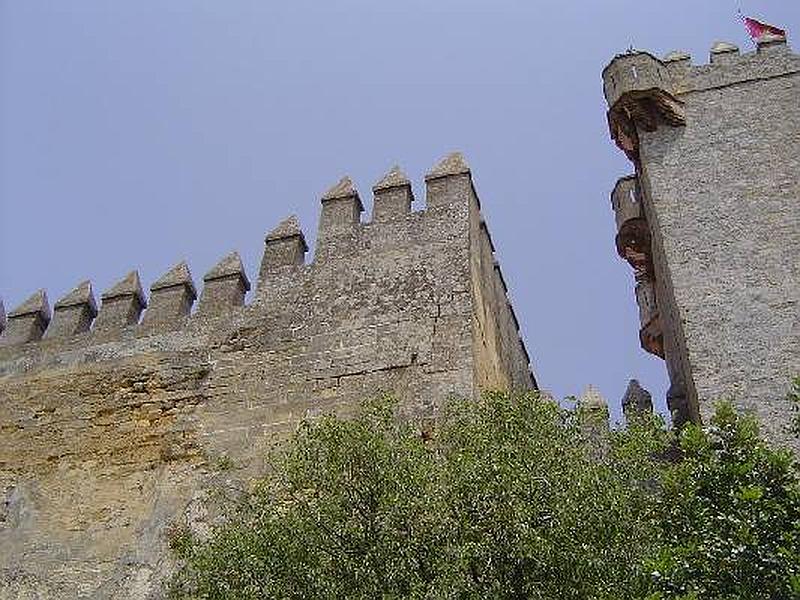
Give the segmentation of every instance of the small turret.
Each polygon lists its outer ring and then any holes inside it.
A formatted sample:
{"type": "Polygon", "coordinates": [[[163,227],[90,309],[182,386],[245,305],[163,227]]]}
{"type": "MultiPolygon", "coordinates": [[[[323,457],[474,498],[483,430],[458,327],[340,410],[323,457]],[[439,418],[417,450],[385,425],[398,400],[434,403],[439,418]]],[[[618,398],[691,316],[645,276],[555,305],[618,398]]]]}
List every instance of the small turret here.
{"type": "Polygon", "coordinates": [[[291,267],[303,265],[305,261],[305,255],[308,250],[308,246],[296,216],[292,215],[283,221],[266,236],[264,253],[262,259],[259,276],[259,288],[264,284],[267,273],[283,267],[291,267]]]}
{"type": "Polygon", "coordinates": [[[218,316],[229,313],[231,309],[242,306],[246,292],[250,289],[250,284],[238,252],[230,253],[204,275],[204,286],[200,299],[198,310],[198,315],[207,316],[218,316]]]}
{"type": "Polygon", "coordinates": [[[8,314],[6,328],[0,339],[0,345],[12,345],[21,344],[41,339],[46,329],[51,317],[49,304],[45,290],[41,289],[33,294],[20,305],[8,314]]]}
{"type": "Polygon", "coordinates": [[[158,327],[164,329],[178,328],[189,314],[193,303],[197,297],[196,291],[189,268],[186,261],[181,261],[150,286],[150,305],[143,318],[142,325],[146,327],[158,327]]]}
{"type": "Polygon", "coordinates": [[[627,387],[624,395],[622,401],[623,412],[629,421],[637,416],[647,415],[651,414],[653,410],[652,397],[650,393],[640,386],[639,382],[635,379],[631,379],[627,387]]]}
{"type": "Polygon", "coordinates": [[[98,312],[90,281],[86,280],[56,302],[52,320],[45,335],[46,339],[61,337],[66,337],[89,331],[92,323],[98,312]]]}
{"type": "Polygon", "coordinates": [[[638,160],[638,137],[637,128],[650,132],[656,130],[661,123],[670,126],[681,126],[685,124],[684,107],[683,102],[676,97],[677,90],[667,65],[647,52],[631,52],[615,57],[603,71],[604,93],[609,107],[608,120],[612,137],[620,148],[633,160],[638,160]]]}
{"type": "Polygon", "coordinates": [[[454,152],[447,156],[434,166],[432,170],[425,176],[426,188],[426,203],[428,208],[434,208],[460,202],[465,198],[474,197],[472,186],[471,171],[463,156],[460,152],[454,152]]]}
{"type": "Polygon", "coordinates": [[[374,203],[373,208],[373,222],[379,222],[386,221],[409,214],[413,200],[413,193],[409,179],[398,166],[394,166],[386,175],[373,186],[374,203]]]}
{"type": "Polygon", "coordinates": [[[119,330],[138,323],[142,310],[148,305],[142,288],[138,273],[134,270],[104,293],[101,297],[102,303],[93,328],[97,332],[119,330]]]}
{"type": "Polygon", "coordinates": [[[614,210],[618,231],[615,241],[618,254],[627,261],[633,267],[637,274],[653,274],[651,247],[651,236],[648,224],[645,218],[638,187],[638,181],[635,175],[631,175],[618,180],[611,195],[611,203],[614,210]]]}

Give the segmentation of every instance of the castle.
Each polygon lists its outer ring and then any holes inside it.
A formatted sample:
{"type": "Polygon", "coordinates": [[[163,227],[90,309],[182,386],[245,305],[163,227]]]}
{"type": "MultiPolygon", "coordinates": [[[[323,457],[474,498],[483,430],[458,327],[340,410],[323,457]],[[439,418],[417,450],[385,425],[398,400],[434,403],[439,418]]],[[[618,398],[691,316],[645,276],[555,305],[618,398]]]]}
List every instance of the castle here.
{"type": "Polygon", "coordinates": [[[710,64],[693,66],[689,55],[675,51],[661,60],[644,51],[616,56],[603,72],[604,93],[609,106],[608,121],[612,137],[634,164],[635,174],[618,180],[611,197],[618,228],[616,250],[634,268],[641,325],[640,339],[643,349],[665,360],[670,382],[668,405],[678,423],[708,416],[716,399],[729,398],[741,409],[755,412],[769,438],[800,451],[797,440],[787,432],[789,409],[785,398],[791,378],[800,374],[800,56],[791,52],[784,37],[761,37],[756,51],[742,55],[734,44],[717,42],[711,49],[710,64]]]}
{"type": "MultiPolygon", "coordinates": [[[[179,519],[199,530],[208,526],[209,493],[258,473],[265,450],[305,416],[332,409],[345,415],[363,398],[392,390],[405,409],[425,419],[450,395],[473,397],[484,389],[537,387],[467,163],[458,153],[441,160],[426,176],[426,208],[412,212],[412,186],[396,167],[374,186],[371,221],[362,223],[363,202],[347,177],[323,195],[314,260],[306,263],[307,244],[296,220],[290,217],[267,235],[253,302],[243,304],[250,281],[236,252],[225,257],[205,275],[199,296],[187,264],[180,263],[144,291],[135,270],[102,294],[99,310],[87,281],[50,307],[41,291],[6,315],[0,349],[0,598],[154,598],[170,568],[164,532],[179,519]]],[[[611,195],[618,226],[617,251],[634,267],[643,349],[665,359],[671,385],[668,404],[679,422],[706,414],[711,399],[726,395],[759,415],[773,440],[791,444],[783,431],[787,408],[781,401],[790,376],[800,371],[798,310],[800,127],[800,57],[791,53],[782,39],[764,39],[755,53],[742,55],[730,44],[715,45],[709,65],[692,66],[686,54],[674,53],[662,60],[642,51],[616,56],[603,73],[611,135],[634,163],[636,174],[620,180],[611,195]]]]}
{"type": "Polygon", "coordinates": [[[99,311],[88,281],[55,303],[52,316],[44,292],[39,292],[9,313],[0,350],[0,598],[145,598],[156,592],[167,569],[165,532],[176,519],[187,518],[194,527],[202,527],[206,492],[228,478],[243,480],[259,472],[267,448],[305,416],[332,409],[344,415],[363,399],[392,390],[407,410],[426,418],[449,395],[473,397],[482,389],[536,387],[518,325],[466,162],[454,153],[426,175],[426,210],[412,213],[412,186],[396,167],[375,185],[371,222],[362,223],[363,201],[347,177],[323,195],[314,261],[305,264],[307,246],[297,221],[290,217],[267,235],[253,302],[242,304],[250,283],[237,253],[230,254],[206,274],[195,312],[190,311],[198,294],[186,263],[180,263],[151,285],[147,299],[135,270],[103,294],[99,311]],[[228,472],[220,464],[236,465],[228,472]]]}

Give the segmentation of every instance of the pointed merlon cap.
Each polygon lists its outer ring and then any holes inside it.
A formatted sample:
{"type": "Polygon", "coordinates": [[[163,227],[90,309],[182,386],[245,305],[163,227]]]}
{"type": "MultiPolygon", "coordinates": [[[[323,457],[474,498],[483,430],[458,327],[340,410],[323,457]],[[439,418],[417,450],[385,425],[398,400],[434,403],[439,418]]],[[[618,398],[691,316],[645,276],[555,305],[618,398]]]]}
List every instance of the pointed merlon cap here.
{"type": "Polygon", "coordinates": [[[720,41],[716,41],[712,46],[711,51],[710,49],[711,54],[719,54],[735,52],[739,52],[739,47],[734,44],[728,42],[720,41]]]}
{"type": "Polygon", "coordinates": [[[664,58],[664,62],[674,62],[678,61],[691,60],[691,55],[684,51],[679,50],[675,50],[668,53],[664,58]]]}
{"type": "Polygon", "coordinates": [[[432,170],[425,177],[426,181],[443,177],[465,174],[470,174],[470,169],[461,152],[453,152],[447,156],[434,166],[432,170]]]}
{"type": "Polygon", "coordinates": [[[73,306],[88,305],[89,309],[94,317],[97,313],[97,307],[90,280],[85,280],[68,293],[61,298],[55,303],[54,308],[56,310],[73,306]]]}
{"type": "Polygon", "coordinates": [[[179,286],[185,286],[190,290],[192,298],[197,298],[196,290],[187,262],[184,260],[176,265],[150,286],[151,292],[167,288],[179,286]]]}
{"type": "Polygon", "coordinates": [[[8,314],[8,319],[34,314],[38,314],[45,322],[49,322],[51,314],[47,295],[44,289],[40,289],[22,303],[8,314]]]}
{"type": "Polygon", "coordinates": [[[363,205],[359,195],[352,181],[349,176],[345,176],[340,179],[340,181],[324,193],[321,199],[323,203],[327,201],[340,199],[353,198],[357,201],[359,210],[363,212],[363,205]]]}
{"type": "Polygon", "coordinates": [[[238,252],[234,251],[226,256],[221,260],[205,274],[203,278],[206,282],[214,280],[237,276],[241,279],[245,290],[250,290],[250,283],[247,277],[245,270],[238,252]]]}
{"type": "Polygon", "coordinates": [[[344,176],[333,186],[326,191],[322,196],[322,200],[328,200],[342,198],[346,198],[359,195],[353,183],[349,176],[344,176]]]}
{"type": "Polygon", "coordinates": [[[147,302],[141,284],[138,271],[132,271],[108,290],[101,295],[101,299],[105,301],[113,298],[125,296],[135,296],[142,307],[147,307],[147,302]]]}
{"type": "Polygon", "coordinates": [[[581,407],[591,409],[600,409],[604,410],[607,409],[607,402],[595,387],[591,385],[589,385],[578,400],[578,403],[581,407]]]}
{"type": "Polygon", "coordinates": [[[270,231],[266,237],[265,241],[268,242],[292,238],[296,237],[300,239],[304,251],[309,250],[299,223],[297,215],[291,215],[280,223],[277,227],[270,231]]]}
{"type": "Polygon", "coordinates": [[[399,166],[395,165],[387,174],[374,185],[372,189],[375,192],[386,189],[409,186],[412,184],[406,175],[400,168],[399,166]]]}

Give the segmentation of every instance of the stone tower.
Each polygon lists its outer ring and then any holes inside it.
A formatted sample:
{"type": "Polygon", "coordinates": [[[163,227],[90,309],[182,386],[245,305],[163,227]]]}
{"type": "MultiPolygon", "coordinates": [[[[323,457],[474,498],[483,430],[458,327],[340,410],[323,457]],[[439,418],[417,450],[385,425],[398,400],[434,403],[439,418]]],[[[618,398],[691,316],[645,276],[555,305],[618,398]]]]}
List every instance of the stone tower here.
{"type": "Polygon", "coordinates": [[[360,400],[391,390],[409,412],[428,414],[451,395],[474,396],[483,388],[536,388],[529,361],[467,164],[458,153],[437,164],[426,177],[426,210],[413,211],[412,184],[399,169],[393,169],[374,186],[372,220],[362,220],[364,204],[348,177],[323,194],[314,260],[306,262],[307,245],[297,220],[291,217],[267,234],[254,299],[244,303],[251,284],[237,252],[229,253],[205,275],[199,297],[188,265],[182,261],[152,284],[148,298],[135,270],[104,293],[98,310],[90,283],[85,281],[51,307],[41,290],[8,314],[0,342],[0,598],[154,598],[170,566],[166,551],[167,530],[176,521],[203,528],[207,491],[258,474],[266,450],[307,414],[331,411],[347,414],[360,400]]]}
{"type": "Polygon", "coordinates": [[[800,374],[800,56],[791,52],[784,38],[764,37],[758,42],[756,51],[743,54],[733,44],[716,43],[710,51],[710,64],[693,65],[687,53],[674,52],[661,59],[641,50],[616,56],[602,73],[611,136],[632,162],[636,173],[619,180],[610,196],[617,223],[616,251],[633,267],[636,283],[635,293],[640,310],[640,343],[645,350],[664,359],[671,384],[667,401],[676,421],[697,420],[709,413],[714,399],[731,398],[739,408],[755,411],[772,440],[797,447],[785,428],[789,413],[785,397],[791,377],[800,374]]]}

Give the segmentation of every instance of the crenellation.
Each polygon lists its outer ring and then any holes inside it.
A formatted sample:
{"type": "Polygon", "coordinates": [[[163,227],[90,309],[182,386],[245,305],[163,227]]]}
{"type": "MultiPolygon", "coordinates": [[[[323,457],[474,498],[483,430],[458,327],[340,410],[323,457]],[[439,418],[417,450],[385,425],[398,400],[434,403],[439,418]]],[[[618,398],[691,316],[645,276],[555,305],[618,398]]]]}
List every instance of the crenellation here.
{"type": "MultiPolygon", "coordinates": [[[[152,592],[170,571],[165,532],[215,480],[212,456],[228,456],[237,466],[230,476],[243,483],[257,476],[268,448],[286,437],[304,415],[334,412],[346,416],[364,399],[389,391],[398,397],[402,411],[416,418],[432,418],[448,396],[476,397],[484,388],[524,389],[537,386],[525,348],[468,168],[460,155],[452,155],[435,169],[428,183],[434,203],[423,211],[405,211],[409,196],[401,197],[390,217],[378,207],[371,223],[360,223],[360,201],[349,179],[326,196],[321,205],[322,241],[312,262],[304,262],[307,246],[296,218],[288,218],[266,236],[256,298],[244,306],[249,281],[238,253],[232,252],[206,273],[197,310],[187,319],[195,292],[188,266],[182,262],[152,284],[149,305],[141,324],[134,327],[146,299],[135,271],[105,293],[93,332],[0,349],[0,428],[0,484],[23,477],[39,490],[56,490],[53,494],[28,494],[23,500],[39,518],[33,526],[0,537],[0,597],[7,582],[2,574],[20,572],[54,587],[42,600],[82,596],[73,592],[77,584],[90,596],[106,597],[100,590],[115,589],[114,598],[138,597],[125,582],[134,580],[138,568],[147,569],[152,592]],[[90,513],[104,516],[91,526],[62,526],[90,513]],[[46,558],[36,553],[46,546],[46,558]]],[[[401,171],[377,184],[376,205],[385,190],[411,188],[401,171]]],[[[57,320],[66,305],[78,306],[72,294],[58,303],[57,320]]],[[[91,292],[84,286],[82,299],[90,303],[91,292]]]]}
{"type": "Polygon", "coordinates": [[[8,313],[6,328],[0,338],[0,346],[12,346],[40,340],[44,333],[51,319],[51,314],[49,304],[45,290],[41,289],[34,293],[15,309],[8,313]]]}
{"type": "Polygon", "coordinates": [[[319,226],[319,237],[322,238],[331,233],[343,230],[348,231],[355,225],[359,224],[364,207],[357,190],[349,176],[345,176],[321,196],[322,207],[319,226]]]}
{"type": "Polygon", "coordinates": [[[710,51],[710,56],[709,60],[712,65],[726,65],[734,63],[739,57],[739,48],[733,43],[719,41],[714,43],[710,51]]]}
{"type": "Polygon", "coordinates": [[[296,216],[292,215],[283,221],[266,236],[264,252],[262,258],[259,276],[259,289],[263,286],[270,272],[286,267],[296,267],[304,264],[308,246],[296,216]]]}
{"type": "Polygon", "coordinates": [[[149,306],[145,312],[142,321],[142,326],[148,330],[157,329],[166,330],[179,328],[184,324],[191,311],[192,306],[197,296],[196,289],[188,265],[185,261],[181,261],[151,285],[149,306]]]}
{"type": "Polygon", "coordinates": [[[791,53],[785,36],[775,35],[767,33],[757,40],[757,54],[772,58],[775,54],[787,55],[791,53]]]}
{"type": "Polygon", "coordinates": [[[603,72],[605,94],[609,107],[609,117],[614,138],[624,151],[629,152],[622,144],[620,134],[631,136],[633,132],[625,126],[624,117],[635,120],[646,131],[653,131],[660,120],[671,126],[684,124],[682,104],[686,94],[744,83],[755,80],[786,76],[800,71],[800,56],[792,53],[783,36],[765,36],[758,41],[756,50],[742,54],[737,46],[728,42],[717,42],[710,48],[709,63],[693,65],[690,54],[682,51],[674,51],[659,59],[647,52],[638,51],[616,56],[603,72]],[[645,98],[652,98],[656,105],[642,106],[645,98]],[[614,130],[621,127],[623,131],[614,130]]]}
{"type": "Polygon", "coordinates": [[[217,317],[229,314],[231,310],[240,307],[244,304],[245,295],[250,289],[250,283],[238,252],[234,251],[227,255],[221,260],[204,275],[204,286],[200,298],[197,315],[204,317],[217,317]]]}
{"type": "MultiPolygon", "coordinates": [[[[635,268],[640,316],[640,343],[645,350],[663,358],[670,381],[667,402],[676,425],[709,417],[715,400],[726,398],[759,417],[770,440],[800,451],[797,441],[787,435],[785,393],[791,377],[800,372],[800,342],[797,329],[800,232],[798,172],[800,141],[800,55],[791,52],[783,36],[758,39],[756,51],[741,53],[733,43],[717,42],[711,47],[709,64],[692,65],[686,53],[670,53],[662,62],[671,81],[666,84],[679,103],[683,120],[679,127],[665,119],[654,124],[619,111],[616,103],[627,90],[609,90],[608,77],[604,77],[608,102],[610,134],[633,162],[637,175],[620,180],[611,196],[618,227],[617,252],[635,268]]],[[[639,59],[625,55],[612,60],[605,76],[639,59]]]]}
{"type": "Polygon", "coordinates": [[[93,321],[97,315],[97,307],[90,281],[86,280],[56,302],[54,306],[53,317],[44,336],[46,339],[66,337],[88,332],[93,321]]]}
{"type": "Polygon", "coordinates": [[[395,166],[373,186],[373,222],[382,222],[404,217],[410,213],[414,198],[411,183],[406,175],[398,166],[395,166]]]}
{"type": "Polygon", "coordinates": [[[140,281],[138,271],[134,270],[101,295],[101,305],[92,330],[96,332],[118,332],[127,327],[138,324],[142,312],[148,305],[140,281]]]}
{"type": "Polygon", "coordinates": [[[676,82],[676,86],[679,92],[681,89],[680,82],[685,81],[689,74],[692,68],[692,62],[691,55],[683,51],[677,50],[669,53],[664,57],[663,61],[671,78],[676,82]]]}
{"type": "Polygon", "coordinates": [[[429,210],[453,203],[464,202],[464,199],[473,198],[477,200],[477,196],[474,192],[470,169],[461,153],[457,152],[448,155],[435,165],[433,169],[425,176],[426,188],[426,204],[429,210]]]}

